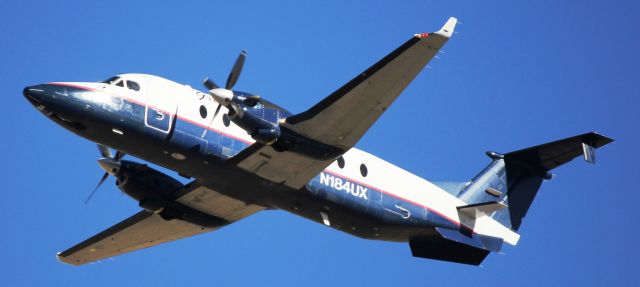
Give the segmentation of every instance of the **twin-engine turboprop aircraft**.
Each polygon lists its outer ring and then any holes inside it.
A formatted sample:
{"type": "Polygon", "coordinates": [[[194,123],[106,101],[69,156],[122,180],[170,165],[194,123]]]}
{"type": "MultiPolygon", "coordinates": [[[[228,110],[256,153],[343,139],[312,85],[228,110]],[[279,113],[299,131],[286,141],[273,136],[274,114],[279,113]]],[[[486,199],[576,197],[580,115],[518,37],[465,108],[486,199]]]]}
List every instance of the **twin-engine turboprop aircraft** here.
{"type": "Polygon", "coordinates": [[[589,133],[505,154],[488,151],[491,163],[475,177],[467,182],[434,184],[354,147],[357,142],[441,48],[452,35],[457,20],[451,17],[440,31],[414,35],[405,43],[365,71],[305,112],[294,114],[254,94],[233,90],[246,56],[244,52],[240,54],[223,88],[211,80],[205,80],[208,94],[153,75],[126,74],[113,77],[103,82],[55,82],[26,87],[23,94],[33,105],[50,119],[76,134],[97,143],[101,154],[99,164],[106,172],[97,187],[111,175],[115,177],[118,188],[137,201],[143,210],[98,234],[58,254],[60,260],[75,266],[143,248],[215,230],[265,209],[281,209],[362,238],[409,243],[413,256],[477,265],[491,252],[500,251],[504,242],[515,246],[519,238],[517,231],[543,180],[551,178],[549,171],[583,154],[587,161],[594,162],[594,150],[613,140],[595,133],[589,133]],[[196,180],[186,185],[144,164],[122,159],[125,153],[164,167],[196,180]]]}

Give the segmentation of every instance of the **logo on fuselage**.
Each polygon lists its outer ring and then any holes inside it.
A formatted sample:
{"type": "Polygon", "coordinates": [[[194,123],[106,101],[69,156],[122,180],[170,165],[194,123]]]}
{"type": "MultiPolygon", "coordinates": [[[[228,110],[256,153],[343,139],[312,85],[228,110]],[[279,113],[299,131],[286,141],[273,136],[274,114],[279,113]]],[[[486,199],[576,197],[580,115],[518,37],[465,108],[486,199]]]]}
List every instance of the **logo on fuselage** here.
{"type": "Polygon", "coordinates": [[[320,176],[320,183],[329,187],[337,190],[344,191],[349,194],[356,197],[361,198],[368,201],[367,192],[368,188],[344,179],[322,172],[320,176]]]}

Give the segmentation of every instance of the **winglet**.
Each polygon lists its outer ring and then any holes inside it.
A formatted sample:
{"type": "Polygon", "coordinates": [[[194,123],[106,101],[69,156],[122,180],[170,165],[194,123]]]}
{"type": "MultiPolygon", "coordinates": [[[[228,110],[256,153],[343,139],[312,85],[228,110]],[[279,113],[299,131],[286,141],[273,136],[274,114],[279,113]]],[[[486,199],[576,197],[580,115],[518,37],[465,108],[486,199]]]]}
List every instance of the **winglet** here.
{"type": "Polygon", "coordinates": [[[450,17],[448,20],[440,30],[435,33],[438,34],[447,38],[450,38],[454,31],[455,27],[457,23],[457,18],[453,17],[450,17]]]}

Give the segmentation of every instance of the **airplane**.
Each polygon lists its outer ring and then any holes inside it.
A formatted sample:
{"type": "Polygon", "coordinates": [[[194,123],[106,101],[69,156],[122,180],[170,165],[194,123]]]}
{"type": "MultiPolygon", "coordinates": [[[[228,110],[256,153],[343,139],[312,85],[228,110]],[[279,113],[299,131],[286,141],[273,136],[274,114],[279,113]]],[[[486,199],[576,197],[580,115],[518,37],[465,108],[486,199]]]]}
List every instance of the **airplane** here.
{"type": "Polygon", "coordinates": [[[508,153],[486,152],[491,162],[469,181],[432,183],[384,160],[354,147],[359,140],[453,35],[457,20],[452,16],[439,31],[415,34],[409,40],[306,111],[295,114],[255,94],[234,90],[247,55],[244,50],[240,53],[223,87],[209,79],[204,80],[205,92],[150,74],[122,74],[100,82],[52,82],[25,87],[23,93],[27,100],[49,119],[75,134],[96,143],[100,153],[98,164],[105,172],[88,200],[110,175],[116,178],[116,187],[139,203],[142,211],[56,255],[59,260],[72,265],[81,265],[167,242],[213,231],[264,210],[283,210],[355,236],[366,239],[408,243],[412,256],[479,266],[491,252],[499,252],[505,244],[516,245],[521,237],[517,232],[543,181],[552,178],[551,170],[580,156],[590,163],[595,163],[595,150],[614,140],[592,132],[508,153]],[[124,159],[125,154],[164,167],[192,180],[186,184],[143,163],[124,159]]]}

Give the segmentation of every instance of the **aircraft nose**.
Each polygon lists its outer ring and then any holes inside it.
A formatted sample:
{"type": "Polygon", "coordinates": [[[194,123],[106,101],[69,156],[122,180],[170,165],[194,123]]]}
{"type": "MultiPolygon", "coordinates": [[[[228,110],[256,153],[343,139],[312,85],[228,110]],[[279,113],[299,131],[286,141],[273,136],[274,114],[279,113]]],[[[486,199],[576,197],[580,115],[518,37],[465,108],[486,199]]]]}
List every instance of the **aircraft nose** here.
{"type": "Polygon", "coordinates": [[[35,85],[33,86],[28,86],[23,89],[23,94],[31,103],[35,105],[37,104],[41,104],[44,99],[45,96],[46,98],[46,89],[45,85],[35,85]]]}

